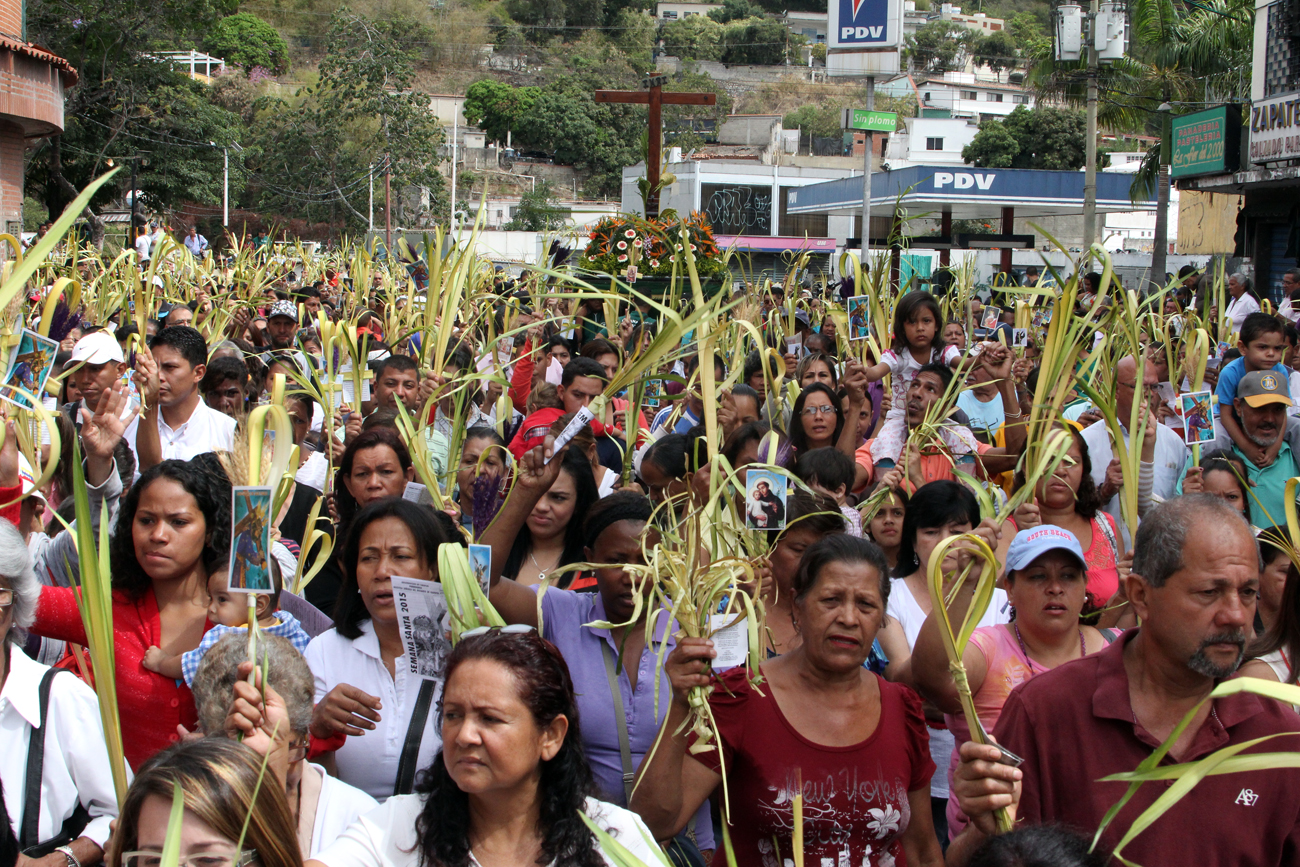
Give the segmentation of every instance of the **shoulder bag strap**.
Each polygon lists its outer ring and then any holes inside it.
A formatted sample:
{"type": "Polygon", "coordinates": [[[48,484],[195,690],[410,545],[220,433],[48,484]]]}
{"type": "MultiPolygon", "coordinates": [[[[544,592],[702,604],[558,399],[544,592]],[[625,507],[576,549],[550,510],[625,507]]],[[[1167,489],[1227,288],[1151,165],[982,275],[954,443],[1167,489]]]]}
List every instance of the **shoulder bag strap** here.
{"type": "Polygon", "coordinates": [[[38,694],[41,726],[33,726],[30,736],[25,778],[25,798],[22,825],[19,844],[22,850],[38,845],[39,840],[39,829],[45,742],[45,726],[47,719],[52,681],[59,669],[49,668],[41,679],[38,694]]]}
{"type": "Polygon", "coordinates": [[[601,645],[609,687],[613,701],[618,733],[623,774],[623,786],[625,794],[625,805],[630,802],[635,775],[630,749],[630,742],[618,678],[614,653],[607,643],[602,638],[601,645]]]}
{"type": "Polygon", "coordinates": [[[432,701],[435,685],[433,680],[423,678],[416,700],[406,734],[400,757],[393,795],[410,794],[413,790],[420,748],[432,701]]]}

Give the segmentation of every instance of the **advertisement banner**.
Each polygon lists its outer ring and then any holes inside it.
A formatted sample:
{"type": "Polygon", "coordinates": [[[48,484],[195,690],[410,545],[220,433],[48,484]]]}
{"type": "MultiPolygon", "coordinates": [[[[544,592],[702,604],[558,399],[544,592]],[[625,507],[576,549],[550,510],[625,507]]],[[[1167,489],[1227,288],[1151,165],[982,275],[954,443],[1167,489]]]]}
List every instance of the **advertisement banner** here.
{"type": "Polygon", "coordinates": [[[834,49],[885,50],[899,48],[902,37],[902,0],[828,0],[828,47],[834,49]]]}

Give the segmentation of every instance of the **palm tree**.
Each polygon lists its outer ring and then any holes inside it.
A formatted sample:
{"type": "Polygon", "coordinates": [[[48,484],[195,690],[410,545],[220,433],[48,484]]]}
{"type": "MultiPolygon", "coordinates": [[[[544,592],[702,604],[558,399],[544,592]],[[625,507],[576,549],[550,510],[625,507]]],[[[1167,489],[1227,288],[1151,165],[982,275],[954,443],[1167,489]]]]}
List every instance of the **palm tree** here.
{"type": "MultiPolygon", "coordinates": [[[[1254,4],[1249,0],[1133,0],[1129,7],[1130,49],[1124,59],[1101,66],[1098,78],[1098,122],[1115,131],[1143,131],[1163,137],[1160,107],[1167,104],[1176,112],[1185,113],[1224,102],[1248,99],[1252,53],[1254,4]]],[[[1057,98],[1073,104],[1085,104],[1088,74],[1086,59],[1065,63],[1054,62],[1050,43],[1031,63],[1027,81],[1040,98],[1057,98]]],[[[1169,183],[1167,160],[1161,160],[1161,144],[1155,144],[1148,151],[1129,191],[1135,202],[1156,193],[1158,215],[1167,211],[1169,183]]],[[[1152,278],[1163,284],[1164,251],[1167,247],[1166,221],[1158,219],[1152,278]]]]}

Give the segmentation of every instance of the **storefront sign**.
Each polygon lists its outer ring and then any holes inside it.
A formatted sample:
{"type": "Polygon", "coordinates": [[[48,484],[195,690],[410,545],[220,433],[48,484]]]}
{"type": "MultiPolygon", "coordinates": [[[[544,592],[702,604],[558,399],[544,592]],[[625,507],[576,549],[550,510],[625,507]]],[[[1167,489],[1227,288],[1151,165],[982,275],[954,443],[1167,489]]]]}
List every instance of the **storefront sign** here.
{"type": "Polygon", "coordinates": [[[1241,109],[1235,105],[1223,105],[1211,109],[1173,118],[1171,144],[1171,177],[1178,178],[1233,172],[1239,168],[1241,129],[1241,109]]]}
{"type": "Polygon", "coordinates": [[[1265,163],[1300,158],[1300,94],[1291,93],[1255,102],[1251,108],[1249,157],[1251,163],[1265,163]]]}

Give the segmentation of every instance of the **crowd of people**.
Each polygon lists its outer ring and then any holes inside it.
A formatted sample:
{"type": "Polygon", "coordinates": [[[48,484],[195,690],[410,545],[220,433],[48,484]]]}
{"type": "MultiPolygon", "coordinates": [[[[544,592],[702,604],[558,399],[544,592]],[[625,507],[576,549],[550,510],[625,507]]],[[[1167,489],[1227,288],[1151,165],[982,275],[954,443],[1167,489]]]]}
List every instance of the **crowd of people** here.
{"type": "MultiPolygon", "coordinates": [[[[615,843],[646,865],[913,865],[1097,866],[1173,779],[1142,785],[1109,822],[1129,783],[1105,779],[1135,769],[1171,738],[1164,764],[1195,762],[1223,748],[1294,751],[1300,720],[1289,705],[1245,691],[1205,702],[1218,683],[1240,675],[1295,685],[1300,644],[1300,581],[1289,479],[1300,474],[1299,332],[1286,315],[1240,301],[1250,286],[1234,275],[1208,371],[1216,396],[1213,440],[1189,447],[1179,401],[1198,378],[1189,323],[1221,321],[1198,274],[1153,305],[1141,346],[1072,368],[1081,385],[1046,429],[1064,432],[1062,458],[1038,476],[1026,466],[1045,330],[980,329],[977,308],[918,288],[886,299],[891,331],[853,342],[842,306],[768,285],[736,298],[751,335],[701,357],[698,334],[688,334],[617,395],[608,388],[647,353],[664,312],[641,298],[596,304],[536,277],[508,288],[487,271],[473,303],[488,311],[439,348],[430,327],[398,331],[393,309],[431,304],[399,279],[384,292],[306,263],[252,300],[170,281],[151,310],[67,311],[49,336],[60,344],[45,397],[62,446],[49,456],[10,406],[0,465],[0,781],[0,867],[159,867],[177,791],[183,802],[178,863],[192,867],[429,867],[623,864],[615,843]],[[755,665],[721,666],[715,640],[680,630],[671,601],[640,576],[688,518],[727,500],[746,515],[746,472],[762,470],[786,481],[755,486],[758,555],[737,546],[753,579],[737,586],[763,614],[755,665]],[[296,451],[267,564],[276,589],[255,599],[230,587],[234,487],[245,483],[249,411],[270,401],[279,381],[296,451]],[[484,601],[505,625],[466,630],[430,671],[412,666],[393,578],[438,582],[441,546],[489,547],[484,601]],[[117,707],[130,784],[119,804],[81,609],[77,504],[95,531],[106,521],[117,707]],[[365,388],[345,395],[320,385],[338,365],[320,323],[345,323],[367,339],[365,388]],[[942,633],[975,605],[974,539],[996,554],[997,587],[955,669],[942,633]],[[309,583],[295,584],[321,533],[334,544],[309,583]],[[1112,380],[1114,406],[1099,406],[1081,384],[1112,380]],[[967,690],[986,738],[976,737],[962,704],[967,690]],[[713,737],[688,723],[705,703],[713,737]],[[941,600],[929,588],[936,568],[946,577],[941,600]],[[1016,508],[987,509],[1028,487],[1016,508]],[[1133,418],[1147,421],[1124,450],[1133,418]],[[1137,521],[1121,503],[1136,491],[1137,521]]],[[[1129,863],[1300,865],[1300,773],[1255,767],[1206,777],[1123,850],[1129,863]]],[[[1054,289],[1025,299],[1066,319],[1110,303],[1099,275],[1085,274],[1078,309],[1064,309],[1054,289]]],[[[38,291],[22,315],[35,328],[46,311],[38,291]]],[[[184,247],[201,257],[207,242],[191,233],[184,247]]]]}

